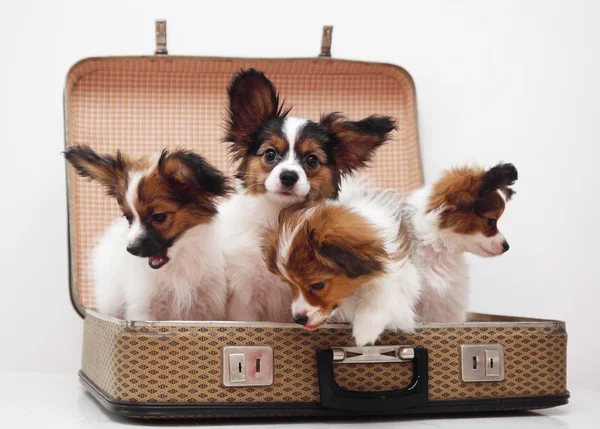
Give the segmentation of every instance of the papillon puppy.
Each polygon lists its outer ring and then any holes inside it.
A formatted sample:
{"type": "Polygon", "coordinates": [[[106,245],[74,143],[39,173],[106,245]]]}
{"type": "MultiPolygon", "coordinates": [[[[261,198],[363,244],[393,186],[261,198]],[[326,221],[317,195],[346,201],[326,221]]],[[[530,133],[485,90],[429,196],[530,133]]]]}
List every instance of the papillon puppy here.
{"type": "Polygon", "coordinates": [[[414,331],[416,322],[415,311],[421,288],[420,275],[413,261],[414,243],[411,207],[392,191],[377,191],[358,183],[344,183],[338,201],[330,200],[303,210],[284,210],[277,226],[265,233],[263,245],[264,257],[269,270],[290,285],[293,298],[291,309],[294,321],[310,330],[314,330],[326,321],[352,323],[353,338],[358,346],[374,344],[384,329],[396,329],[410,333],[414,331]]]}
{"type": "Polygon", "coordinates": [[[229,88],[229,112],[225,139],[230,145],[230,153],[233,160],[239,162],[237,169],[238,189],[236,194],[220,206],[221,240],[225,246],[226,272],[230,293],[227,315],[229,320],[257,321],[291,321],[289,311],[290,289],[268,270],[262,258],[261,237],[264,228],[275,223],[281,210],[293,204],[337,198],[342,176],[364,166],[372,157],[376,149],[388,140],[395,127],[394,121],[388,117],[372,116],[359,121],[349,121],[336,113],[325,114],[318,122],[289,116],[290,109],[284,108],[272,83],[259,71],[249,69],[234,76],[229,88]]]}
{"type": "Polygon", "coordinates": [[[420,322],[464,322],[467,316],[469,285],[468,268],[463,254],[470,253],[485,257],[497,256],[506,252],[509,248],[509,244],[498,228],[498,222],[514,192],[510,187],[518,178],[517,169],[511,164],[499,164],[487,171],[480,167],[467,166],[446,171],[438,181],[431,186],[427,186],[413,193],[408,200],[416,209],[414,220],[414,229],[420,244],[417,248],[418,258],[418,266],[424,279],[424,290],[417,310],[420,322]]]}
{"type": "Polygon", "coordinates": [[[157,155],[136,159],[117,152],[116,155],[99,155],[87,146],[72,146],[65,151],[65,157],[81,176],[89,178],[104,186],[109,196],[114,197],[123,213],[105,232],[93,252],[92,265],[97,310],[104,314],[129,320],[224,320],[227,295],[224,257],[220,248],[213,220],[217,212],[216,199],[227,194],[230,189],[223,174],[197,154],[186,150],[164,151],[157,155]]]}

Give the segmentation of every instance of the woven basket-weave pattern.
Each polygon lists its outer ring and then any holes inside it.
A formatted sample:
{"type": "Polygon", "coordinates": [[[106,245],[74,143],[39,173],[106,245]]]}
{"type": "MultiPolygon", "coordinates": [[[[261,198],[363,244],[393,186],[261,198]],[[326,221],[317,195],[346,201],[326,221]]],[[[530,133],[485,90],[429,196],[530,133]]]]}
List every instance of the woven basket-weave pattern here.
{"type": "MultiPolygon", "coordinates": [[[[284,328],[204,327],[191,325],[166,327],[126,327],[98,319],[88,314],[85,320],[85,334],[82,369],[84,374],[110,398],[121,401],[171,403],[320,402],[318,379],[315,356],[315,349],[352,345],[349,329],[320,329],[311,333],[295,327],[284,328]],[[222,349],[228,345],[270,345],[274,353],[274,382],[272,386],[227,388],[221,385],[222,349]]],[[[566,334],[562,326],[548,327],[497,327],[421,328],[412,336],[386,332],[381,339],[381,345],[425,346],[429,351],[430,400],[515,397],[556,395],[566,393],[566,334]],[[466,383],[461,381],[459,349],[462,343],[499,343],[505,346],[505,380],[500,382],[466,383]]],[[[373,365],[369,364],[335,365],[337,382],[346,389],[372,391],[397,389],[407,385],[411,377],[411,364],[373,365]]]]}

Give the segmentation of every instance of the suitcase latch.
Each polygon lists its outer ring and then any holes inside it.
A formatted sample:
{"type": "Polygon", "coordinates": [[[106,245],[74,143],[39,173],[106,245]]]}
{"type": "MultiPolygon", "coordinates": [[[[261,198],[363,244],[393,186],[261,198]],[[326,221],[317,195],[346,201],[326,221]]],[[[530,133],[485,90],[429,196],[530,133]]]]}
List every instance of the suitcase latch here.
{"type": "Polygon", "coordinates": [[[504,380],[504,347],[500,344],[466,344],[461,346],[461,357],[462,379],[465,382],[473,382],[500,381],[504,380]]]}
{"type": "Polygon", "coordinates": [[[247,386],[268,386],[273,384],[273,349],[269,346],[227,346],[223,348],[223,385],[228,387],[247,386]]]}
{"type": "Polygon", "coordinates": [[[411,361],[415,357],[414,349],[409,346],[372,346],[370,347],[332,347],[333,357],[333,363],[337,364],[344,363],[395,363],[411,361]]]}

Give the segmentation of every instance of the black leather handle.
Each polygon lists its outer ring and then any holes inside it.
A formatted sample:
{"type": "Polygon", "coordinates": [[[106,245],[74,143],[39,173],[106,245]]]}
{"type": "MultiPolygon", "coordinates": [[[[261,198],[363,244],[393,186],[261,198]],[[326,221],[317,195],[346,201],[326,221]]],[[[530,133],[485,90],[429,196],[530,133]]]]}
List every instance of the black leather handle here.
{"type": "Polygon", "coordinates": [[[428,402],[428,350],[417,346],[414,350],[413,369],[413,378],[409,386],[403,389],[383,392],[366,392],[350,391],[342,388],[335,382],[333,368],[333,352],[329,350],[317,350],[317,359],[321,401],[323,407],[339,410],[354,411],[363,414],[367,413],[378,414],[397,413],[399,409],[414,407],[428,402]]]}

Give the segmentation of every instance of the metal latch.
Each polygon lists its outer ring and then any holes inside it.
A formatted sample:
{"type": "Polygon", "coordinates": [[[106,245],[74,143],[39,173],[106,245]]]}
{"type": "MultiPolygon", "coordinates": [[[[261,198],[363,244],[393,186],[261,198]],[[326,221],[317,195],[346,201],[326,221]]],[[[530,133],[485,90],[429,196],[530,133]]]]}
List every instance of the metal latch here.
{"type": "Polygon", "coordinates": [[[414,349],[408,346],[374,346],[370,347],[332,347],[333,357],[333,363],[393,363],[410,361],[415,357],[414,349]]]}
{"type": "Polygon", "coordinates": [[[330,58],[331,56],[332,34],[333,30],[333,26],[324,26],[322,36],[321,49],[319,57],[323,57],[330,58]]]}
{"type": "Polygon", "coordinates": [[[504,380],[504,347],[500,344],[470,344],[461,346],[461,358],[462,380],[466,382],[499,381],[504,380]]]}
{"type": "Polygon", "coordinates": [[[267,346],[228,346],[223,348],[223,385],[228,387],[241,386],[267,386],[273,384],[273,352],[271,347],[267,346]]]}
{"type": "Polygon", "coordinates": [[[167,44],[167,33],[166,20],[156,20],[155,24],[155,28],[156,32],[155,35],[156,39],[156,43],[155,54],[158,55],[168,55],[167,44]]]}

